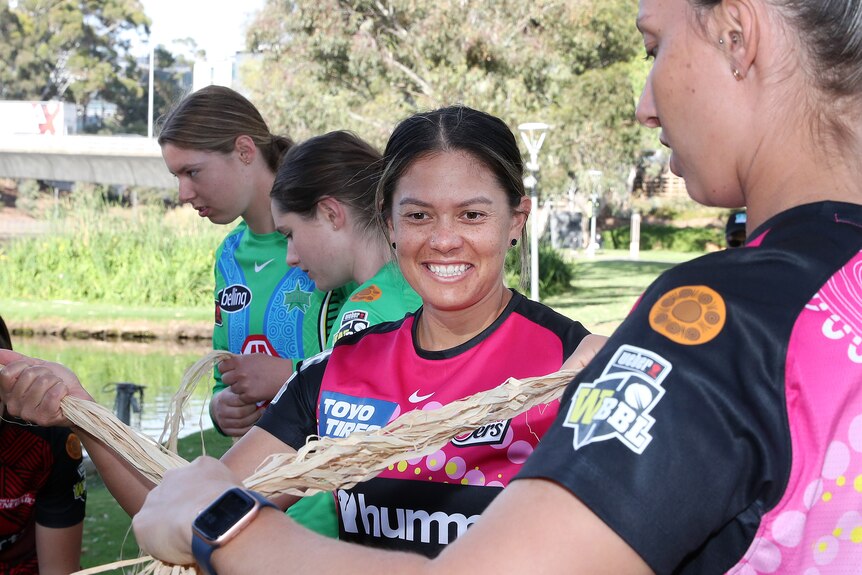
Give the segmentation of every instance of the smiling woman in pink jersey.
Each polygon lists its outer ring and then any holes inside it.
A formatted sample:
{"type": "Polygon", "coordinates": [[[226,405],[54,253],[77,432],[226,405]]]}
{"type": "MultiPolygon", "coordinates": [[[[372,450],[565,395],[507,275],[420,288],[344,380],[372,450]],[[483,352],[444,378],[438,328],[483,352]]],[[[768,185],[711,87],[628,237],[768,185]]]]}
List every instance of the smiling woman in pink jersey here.
{"type": "MultiPolygon", "coordinates": [[[[264,510],[211,558],[214,568],[229,573],[254,573],[288,565],[292,573],[399,573],[463,575],[476,573],[739,574],[834,575],[858,572],[862,559],[862,191],[862,0],[641,0],[637,22],[653,65],[636,112],[640,123],[661,130],[660,140],[672,150],[671,170],[684,177],[689,195],[705,205],[747,209],[747,243],[742,247],[710,254],[669,270],[647,289],[637,307],[565,392],[558,416],[518,476],[464,536],[433,561],[317,540],[278,514],[264,510]]],[[[141,544],[157,556],[189,560],[194,513],[238,481],[218,461],[202,460],[159,487],[134,523],[141,544]],[[165,509],[175,513],[167,529],[162,519],[165,509]]],[[[463,274],[472,262],[444,261],[410,250],[415,274],[463,274]]],[[[357,529],[382,516],[382,506],[357,498],[343,502],[357,529]]],[[[336,419],[346,409],[332,396],[328,415],[336,419]]],[[[445,306],[449,292],[441,285],[434,302],[445,306]]],[[[390,520],[385,533],[401,533],[390,520]]]]}

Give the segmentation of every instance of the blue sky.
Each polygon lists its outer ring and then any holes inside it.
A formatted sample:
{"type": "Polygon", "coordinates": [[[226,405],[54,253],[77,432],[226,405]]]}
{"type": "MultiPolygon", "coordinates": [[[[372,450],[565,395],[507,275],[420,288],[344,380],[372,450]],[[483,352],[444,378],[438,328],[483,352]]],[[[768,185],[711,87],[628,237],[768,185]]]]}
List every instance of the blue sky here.
{"type": "Polygon", "coordinates": [[[141,0],[145,11],[153,23],[152,32],[160,44],[164,44],[173,51],[177,49],[170,44],[173,40],[191,37],[197,42],[198,47],[206,50],[207,58],[213,60],[223,59],[244,48],[244,31],[251,19],[252,15],[263,7],[265,0],[141,0]]]}

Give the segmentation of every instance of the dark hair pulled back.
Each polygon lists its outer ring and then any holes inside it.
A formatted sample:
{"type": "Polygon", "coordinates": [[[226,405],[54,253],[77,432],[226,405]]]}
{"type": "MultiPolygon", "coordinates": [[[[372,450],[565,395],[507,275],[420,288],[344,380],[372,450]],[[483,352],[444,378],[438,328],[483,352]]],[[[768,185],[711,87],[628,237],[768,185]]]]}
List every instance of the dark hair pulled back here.
{"type": "MultiPolygon", "coordinates": [[[[389,139],[384,154],[385,167],[377,194],[384,226],[392,214],[392,201],[397,183],[415,161],[436,153],[447,152],[465,152],[489,169],[507,196],[510,207],[516,210],[525,194],[524,179],[524,164],[514,135],[506,123],[493,115],[464,106],[457,105],[412,115],[398,124],[389,139]]],[[[528,276],[528,258],[525,226],[521,236],[522,284],[528,276]]]]}
{"type": "Polygon", "coordinates": [[[335,198],[349,207],[358,221],[360,228],[368,230],[377,225],[377,207],[375,201],[375,192],[382,168],[382,156],[373,146],[349,131],[334,131],[310,139],[296,145],[286,153],[276,174],[271,193],[271,197],[281,212],[293,212],[309,218],[314,216],[316,204],[325,197],[335,198]]]}

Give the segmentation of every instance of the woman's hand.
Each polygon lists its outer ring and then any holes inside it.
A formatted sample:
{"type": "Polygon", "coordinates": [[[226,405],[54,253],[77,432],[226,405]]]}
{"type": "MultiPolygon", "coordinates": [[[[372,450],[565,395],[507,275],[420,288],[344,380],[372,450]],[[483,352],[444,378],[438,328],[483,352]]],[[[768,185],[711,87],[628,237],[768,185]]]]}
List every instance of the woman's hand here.
{"type": "Polygon", "coordinates": [[[215,394],[210,401],[210,414],[216,424],[225,435],[233,437],[240,437],[249,431],[263,414],[264,410],[258,407],[256,403],[251,403],[244,401],[233,392],[232,388],[228,387],[215,394]]]}
{"type": "Polygon", "coordinates": [[[583,338],[578,346],[571,356],[565,360],[560,370],[579,370],[584,368],[601,349],[609,337],[595,334],[589,334],[583,338]]]}
{"type": "Polygon", "coordinates": [[[222,377],[222,382],[230,386],[232,391],[243,401],[250,404],[258,404],[269,401],[276,395],[293,371],[293,364],[291,360],[272,356],[262,353],[244,355],[237,355],[221,361],[218,366],[219,371],[222,377]]]}
{"type": "Polygon", "coordinates": [[[164,562],[179,565],[187,565],[195,562],[191,552],[192,524],[198,513],[204,509],[228,489],[241,485],[240,481],[227,466],[215,459],[208,457],[200,457],[190,464],[179,469],[168,470],[159,486],[150,491],[141,510],[134,516],[132,524],[138,544],[143,550],[164,562]]]}
{"type": "Polygon", "coordinates": [[[65,418],[60,407],[61,400],[68,395],[92,401],[92,397],[86,392],[73,372],[61,364],[28,357],[12,351],[0,350],[0,364],[5,366],[0,372],[0,396],[8,412],[12,415],[45,427],[58,426],[71,426],[71,422],[65,418]]]}

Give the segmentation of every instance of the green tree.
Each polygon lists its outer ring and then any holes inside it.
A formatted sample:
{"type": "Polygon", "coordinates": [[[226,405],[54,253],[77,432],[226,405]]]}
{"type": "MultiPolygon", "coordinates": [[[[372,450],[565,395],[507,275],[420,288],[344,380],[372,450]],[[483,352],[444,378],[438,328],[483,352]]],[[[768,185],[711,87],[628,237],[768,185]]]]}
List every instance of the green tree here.
{"type": "MultiPolygon", "coordinates": [[[[125,76],[116,76],[106,89],[106,98],[118,104],[121,111],[115,120],[103,128],[114,133],[119,130],[131,133],[145,134],[147,130],[149,109],[148,104],[148,64],[140,67],[135,60],[129,59],[125,76]]],[[[172,105],[181,99],[187,83],[182,76],[191,74],[192,64],[182,55],[177,55],[160,45],[155,48],[154,63],[153,117],[154,121],[169,111],[172,105]]]]}
{"type": "Polygon", "coordinates": [[[643,134],[633,118],[637,94],[631,67],[642,50],[635,26],[636,0],[439,0],[435,2],[416,0],[269,0],[249,32],[249,45],[265,57],[245,78],[254,99],[274,127],[300,139],[329,129],[348,128],[381,145],[397,121],[415,111],[458,102],[488,111],[505,119],[514,128],[523,121],[543,121],[553,126],[540,157],[544,191],[562,192],[567,186],[570,174],[596,168],[623,182],[642,144],[643,134]]]}
{"type": "Polygon", "coordinates": [[[143,38],[149,34],[149,21],[139,0],[20,0],[11,3],[7,0],[0,0],[0,73],[0,99],[45,100],[61,100],[75,103],[81,111],[91,99],[115,92],[118,86],[125,85],[128,90],[139,84],[139,79],[128,75],[131,68],[129,52],[133,36],[143,38]]]}

